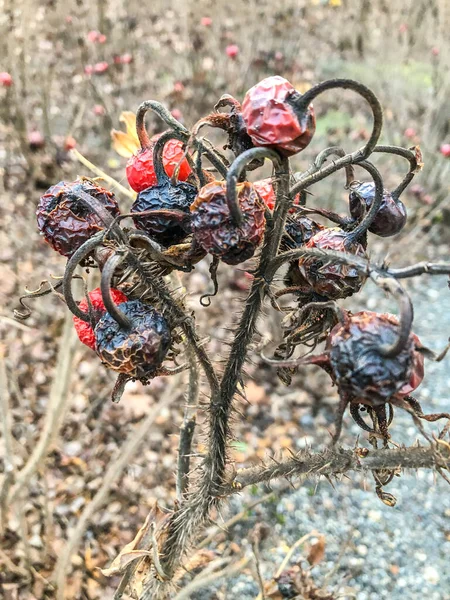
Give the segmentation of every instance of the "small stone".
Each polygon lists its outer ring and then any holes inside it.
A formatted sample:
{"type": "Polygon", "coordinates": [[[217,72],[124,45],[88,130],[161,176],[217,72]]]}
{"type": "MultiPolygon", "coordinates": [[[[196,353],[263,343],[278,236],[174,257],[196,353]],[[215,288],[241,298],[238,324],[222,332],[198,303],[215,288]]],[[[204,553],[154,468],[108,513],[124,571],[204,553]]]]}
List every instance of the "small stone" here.
{"type": "Polygon", "coordinates": [[[368,552],[368,549],[366,545],[362,544],[357,546],[357,551],[360,556],[366,556],[368,552]]]}
{"type": "Polygon", "coordinates": [[[440,577],[439,573],[436,568],[430,565],[426,566],[423,572],[423,576],[425,580],[429,583],[433,585],[437,585],[440,579],[440,577]]]}

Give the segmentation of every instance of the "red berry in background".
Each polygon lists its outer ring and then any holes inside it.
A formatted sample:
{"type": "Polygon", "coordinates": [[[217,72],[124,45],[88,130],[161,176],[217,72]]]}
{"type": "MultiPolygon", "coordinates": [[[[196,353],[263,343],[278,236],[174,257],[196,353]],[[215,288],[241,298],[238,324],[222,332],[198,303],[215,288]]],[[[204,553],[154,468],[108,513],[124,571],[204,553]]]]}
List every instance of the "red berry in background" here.
{"type": "Polygon", "coordinates": [[[227,56],[233,59],[235,59],[239,53],[239,47],[235,44],[231,44],[226,47],[226,52],[227,56]]]}
{"type": "Polygon", "coordinates": [[[183,119],[183,114],[180,109],[174,108],[171,112],[172,116],[179,121],[182,121],[183,119]]]}
{"type": "MultiPolygon", "coordinates": [[[[267,179],[260,180],[253,183],[253,186],[264,201],[269,210],[273,210],[275,206],[276,198],[275,191],[273,185],[272,178],[265,178],[267,179]]],[[[299,201],[299,194],[294,201],[294,205],[298,205],[299,201]]]]}
{"type": "Polygon", "coordinates": [[[450,143],[444,143],[446,144],[442,144],[440,148],[440,152],[444,157],[449,158],[450,156],[450,143]]]}
{"type": "MultiPolygon", "coordinates": [[[[131,188],[137,192],[143,191],[149,187],[157,185],[157,180],[153,160],[153,152],[154,144],[162,134],[157,134],[151,138],[151,146],[140,150],[127,161],[126,172],[127,178],[131,188]]],[[[184,153],[182,141],[176,139],[172,139],[167,142],[164,148],[163,155],[163,162],[164,168],[168,176],[171,178],[179,162],[182,160],[178,174],[178,181],[186,181],[191,173],[191,169],[186,159],[183,159],[184,153]]]]}
{"type": "Polygon", "coordinates": [[[267,146],[279,151],[286,156],[290,156],[304,149],[310,142],[315,131],[315,117],[312,105],[310,105],[299,121],[297,116],[289,102],[290,97],[298,94],[292,85],[285,79],[279,76],[272,76],[263,80],[251,88],[246,94],[242,106],[242,115],[246,124],[248,134],[255,146],[267,146]]]}
{"type": "Polygon", "coordinates": [[[387,357],[380,353],[381,345],[391,345],[398,339],[399,323],[396,316],[389,314],[383,314],[367,311],[363,311],[350,316],[347,322],[337,324],[330,333],[326,344],[333,376],[340,392],[363,403],[378,406],[387,402],[396,395],[401,397],[410,393],[419,386],[424,376],[423,365],[423,355],[417,351],[421,346],[420,341],[416,335],[411,334],[405,347],[399,354],[393,357],[387,357]]]}
{"type": "Polygon", "coordinates": [[[404,134],[408,139],[412,139],[416,137],[417,133],[415,129],[410,127],[405,130],[404,134]]]}
{"type": "Polygon", "coordinates": [[[241,263],[251,257],[263,239],[265,224],[265,209],[264,204],[252,184],[248,182],[241,183],[236,186],[237,197],[244,221],[239,227],[234,223],[227,203],[225,182],[214,181],[208,184],[201,189],[191,207],[191,226],[195,240],[205,251],[220,258],[223,262],[233,265],[241,263]]]}
{"type": "Polygon", "coordinates": [[[109,67],[109,64],[105,61],[101,61],[103,62],[96,63],[93,68],[94,73],[99,74],[101,74],[107,71],[109,67]]]}
{"type": "Polygon", "coordinates": [[[211,17],[202,17],[200,23],[202,26],[207,27],[211,26],[213,21],[211,17]]]}
{"type": "Polygon", "coordinates": [[[94,30],[90,31],[89,31],[87,35],[87,39],[91,42],[94,43],[98,41],[98,38],[100,34],[98,31],[94,30]]]}
{"type": "Polygon", "coordinates": [[[100,33],[97,39],[98,43],[102,44],[105,43],[107,38],[106,35],[100,33]]]}
{"type": "Polygon", "coordinates": [[[64,143],[64,150],[68,152],[70,150],[71,150],[76,147],[77,143],[75,139],[71,136],[69,136],[65,138],[64,143]]]}
{"type": "Polygon", "coordinates": [[[133,300],[119,304],[119,309],[132,321],[132,327],[130,331],[122,328],[109,313],[105,312],[95,327],[96,351],[105,366],[115,371],[126,374],[131,377],[139,379],[151,376],[161,365],[171,344],[171,335],[170,328],[165,318],[151,306],[145,304],[138,300],[133,300]]]}
{"type": "Polygon", "coordinates": [[[113,60],[114,64],[129,64],[133,62],[133,58],[131,54],[127,53],[126,53],[122,55],[114,55],[113,60]]]}
{"type": "Polygon", "coordinates": [[[92,75],[94,72],[94,67],[91,65],[85,65],[84,69],[84,73],[87,75],[92,75]]]}
{"type": "Polygon", "coordinates": [[[440,53],[440,51],[438,47],[433,47],[431,51],[433,56],[438,56],[440,53]]]}
{"type": "MultiPolygon", "coordinates": [[[[74,315],[73,320],[77,335],[82,343],[95,351],[95,339],[94,330],[90,323],[84,321],[74,315]]],[[[93,319],[96,323],[106,311],[100,288],[96,288],[88,294],[93,311],[93,319]]],[[[115,304],[120,304],[129,300],[127,296],[119,290],[111,288],[111,295],[115,304]]],[[[88,313],[89,309],[87,300],[83,299],[78,306],[84,312],[88,313]]]]}
{"type": "MultiPolygon", "coordinates": [[[[365,280],[365,276],[352,266],[337,263],[331,264],[318,258],[306,256],[298,260],[298,267],[303,278],[310,286],[312,291],[331,300],[348,297],[360,290],[365,280]]],[[[350,253],[358,256],[367,257],[362,243],[357,242],[349,243],[348,234],[337,228],[325,228],[317,233],[305,244],[305,248],[315,248],[325,250],[331,250],[350,253]]]]}
{"type": "MultiPolygon", "coordinates": [[[[383,237],[388,237],[399,233],[403,228],[407,219],[407,215],[405,206],[399,199],[395,199],[389,191],[383,189],[383,195],[382,202],[374,219],[368,230],[376,235],[383,237]]],[[[370,208],[375,198],[375,184],[372,182],[364,182],[353,187],[349,195],[349,203],[351,216],[357,221],[361,220],[366,213],[370,208]]]]}
{"type": "Polygon", "coordinates": [[[46,242],[55,250],[64,256],[70,257],[80,246],[97,232],[104,228],[103,222],[97,214],[91,211],[82,201],[77,198],[77,190],[81,189],[86,193],[91,195],[99,201],[112,216],[118,216],[120,212],[114,194],[88,180],[82,180],[69,183],[62,181],[48,189],[46,193],[40,198],[36,214],[38,227],[46,242]]]}
{"type": "Polygon", "coordinates": [[[185,88],[184,84],[182,82],[178,81],[174,83],[173,87],[173,91],[178,94],[182,94],[184,92],[185,88]]]}
{"type": "Polygon", "coordinates": [[[105,107],[102,105],[101,105],[98,104],[93,107],[93,111],[95,115],[100,116],[106,115],[105,114],[105,107]]]}
{"type": "Polygon", "coordinates": [[[13,79],[11,75],[7,72],[0,72],[0,85],[4,87],[8,87],[12,86],[13,82],[13,79]]]}

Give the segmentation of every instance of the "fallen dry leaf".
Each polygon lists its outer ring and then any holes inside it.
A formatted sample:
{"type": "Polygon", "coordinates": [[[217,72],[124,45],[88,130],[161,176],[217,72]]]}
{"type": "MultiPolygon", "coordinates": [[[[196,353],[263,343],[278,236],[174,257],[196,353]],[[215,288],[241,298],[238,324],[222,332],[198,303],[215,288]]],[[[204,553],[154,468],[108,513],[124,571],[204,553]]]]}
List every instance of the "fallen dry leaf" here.
{"type": "Polygon", "coordinates": [[[320,563],[323,559],[325,555],[325,535],[320,535],[317,542],[311,545],[307,558],[308,561],[311,566],[314,566],[320,563]]]}

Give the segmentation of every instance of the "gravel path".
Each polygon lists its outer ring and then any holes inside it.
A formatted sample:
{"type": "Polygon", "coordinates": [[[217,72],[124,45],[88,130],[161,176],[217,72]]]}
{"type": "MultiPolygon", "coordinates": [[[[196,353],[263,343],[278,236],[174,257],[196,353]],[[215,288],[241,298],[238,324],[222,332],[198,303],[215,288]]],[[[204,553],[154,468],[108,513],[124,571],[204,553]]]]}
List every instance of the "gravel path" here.
{"type": "MultiPolygon", "coordinates": [[[[326,535],[326,559],[312,571],[318,585],[338,562],[337,570],[328,582],[335,587],[345,579],[345,585],[353,588],[358,600],[450,600],[450,488],[442,479],[429,472],[409,472],[394,480],[386,489],[398,498],[395,508],[386,507],[375,495],[372,477],[353,476],[336,482],[334,490],[326,481],[306,481],[297,490],[286,493],[273,504],[261,506],[251,518],[234,527],[231,537],[240,544],[247,544],[246,535],[259,519],[271,524],[271,533],[262,550],[262,573],[269,580],[286,554],[286,549],[305,533],[316,530],[326,535]]],[[[439,352],[450,335],[450,313],[439,299],[442,294],[450,300],[445,278],[421,278],[408,285],[416,306],[415,329],[424,343],[439,352]]],[[[425,383],[420,387],[417,396],[426,412],[449,410],[450,356],[441,364],[427,362],[425,383]]],[[[211,600],[217,598],[255,599],[259,591],[254,578],[244,575],[217,586],[218,595],[210,588],[197,596],[195,600],[211,600]]],[[[411,444],[419,437],[409,415],[397,410],[392,432],[395,442],[411,444]]],[[[365,293],[365,306],[370,309],[395,311],[395,307],[370,286],[365,293]]],[[[361,431],[347,416],[343,441],[344,445],[353,445],[359,434],[362,446],[367,444],[361,431]]],[[[306,432],[312,435],[317,424],[306,414],[301,423],[306,432]]],[[[242,510],[243,497],[233,499],[231,514],[242,510]]],[[[426,424],[428,431],[438,432],[438,424],[426,424]]]]}

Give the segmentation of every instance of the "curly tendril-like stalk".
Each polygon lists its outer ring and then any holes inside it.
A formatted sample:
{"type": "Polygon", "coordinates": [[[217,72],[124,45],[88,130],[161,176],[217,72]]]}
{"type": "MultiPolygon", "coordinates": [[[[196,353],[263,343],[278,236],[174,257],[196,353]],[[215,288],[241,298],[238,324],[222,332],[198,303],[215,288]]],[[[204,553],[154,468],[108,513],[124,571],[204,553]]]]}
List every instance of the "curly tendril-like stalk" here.
{"type": "Polygon", "coordinates": [[[132,321],[118,308],[113,299],[111,293],[111,283],[116,269],[122,264],[126,257],[126,250],[120,250],[120,249],[110,256],[103,267],[100,286],[103,302],[107,311],[119,325],[123,329],[128,330],[132,330],[132,321]]]}
{"type": "Polygon", "coordinates": [[[373,116],[373,126],[371,134],[365,146],[356,153],[355,160],[362,160],[368,157],[375,147],[381,133],[383,122],[383,114],[381,105],[375,94],[368,88],[362,84],[356,81],[348,79],[332,79],[320,83],[315,86],[302,95],[294,93],[288,101],[294,110],[299,116],[299,120],[307,110],[310,104],[317,96],[330,89],[339,88],[348,89],[352,90],[364,98],[370,106],[373,116]]]}
{"type": "Polygon", "coordinates": [[[63,282],[63,294],[68,308],[75,316],[86,322],[90,323],[90,318],[89,314],[81,310],[74,298],[72,288],[72,282],[77,266],[91,254],[95,248],[102,245],[105,231],[98,232],[83,244],[77,250],[68,261],[66,267],[63,282]]]}
{"type": "MultiPolygon", "coordinates": [[[[191,138],[189,130],[185,127],[177,120],[173,116],[168,109],[160,103],[156,101],[149,100],[142,103],[138,108],[136,115],[136,130],[142,148],[148,148],[152,144],[145,127],[145,115],[148,110],[152,110],[175,132],[181,136],[180,140],[187,144],[191,138]]],[[[227,168],[216,152],[201,141],[195,138],[194,143],[202,152],[223,177],[226,177],[227,168]]]]}
{"type": "Polygon", "coordinates": [[[419,162],[417,152],[397,146],[385,145],[377,145],[372,152],[393,154],[404,158],[410,163],[410,169],[401,182],[391,193],[395,201],[397,201],[402,193],[411,182],[414,177],[417,173],[422,168],[422,164],[419,162]]]}
{"type": "Polygon", "coordinates": [[[353,242],[359,240],[367,231],[374,220],[382,203],[384,190],[383,183],[380,173],[370,161],[362,161],[356,164],[365,169],[372,176],[375,186],[375,196],[372,204],[369,210],[360,222],[348,235],[348,239],[353,242]]]}
{"type": "Polygon", "coordinates": [[[380,353],[387,358],[392,358],[398,355],[406,348],[411,332],[414,315],[412,302],[409,296],[397,280],[391,277],[383,276],[376,272],[371,272],[371,279],[380,287],[395,298],[399,304],[400,309],[399,322],[399,328],[397,340],[391,345],[384,345],[379,348],[380,353]]]}
{"type": "Polygon", "coordinates": [[[269,158],[273,163],[275,168],[279,167],[281,163],[280,155],[275,151],[265,148],[256,148],[245,151],[237,157],[231,166],[226,176],[227,188],[227,203],[234,222],[239,227],[243,221],[243,217],[237,196],[236,187],[238,181],[241,174],[249,163],[256,159],[262,159],[269,158]]]}

